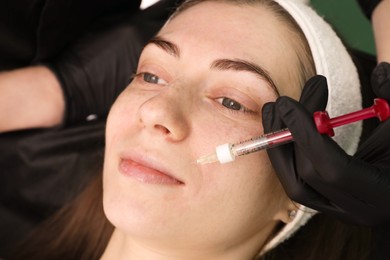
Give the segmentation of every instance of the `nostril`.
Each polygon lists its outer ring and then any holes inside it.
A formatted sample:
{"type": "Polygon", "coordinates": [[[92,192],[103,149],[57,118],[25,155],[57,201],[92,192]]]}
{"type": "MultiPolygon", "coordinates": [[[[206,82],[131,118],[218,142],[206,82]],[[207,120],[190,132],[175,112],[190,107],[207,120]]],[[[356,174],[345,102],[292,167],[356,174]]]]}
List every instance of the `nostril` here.
{"type": "Polygon", "coordinates": [[[170,134],[170,133],[169,129],[161,125],[155,125],[154,128],[159,131],[162,132],[162,133],[168,135],[166,134],[170,134]]]}

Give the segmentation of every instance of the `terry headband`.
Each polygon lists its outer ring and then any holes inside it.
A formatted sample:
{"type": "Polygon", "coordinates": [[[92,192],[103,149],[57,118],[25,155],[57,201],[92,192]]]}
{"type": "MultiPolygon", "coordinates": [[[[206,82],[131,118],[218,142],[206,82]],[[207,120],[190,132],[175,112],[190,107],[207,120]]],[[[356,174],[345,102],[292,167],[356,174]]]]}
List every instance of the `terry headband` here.
{"type": "MultiPolygon", "coordinates": [[[[362,108],[362,101],[359,77],[355,66],[344,45],[328,23],[323,20],[313,9],[304,3],[304,0],[274,0],[288,12],[295,20],[303,32],[309,44],[315,64],[316,74],[322,75],[327,78],[329,93],[329,97],[326,110],[331,118],[340,115],[359,110],[362,108]]],[[[265,246],[260,254],[261,255],[275,247],[287,239],[308,221],[316,212],[309,208],[301,205],[297,213],[292,221],[284,226],[265,246]]],[[[359,122],[335,129],[335,135],[333,139],[349,154],[353,154],[357,149],[362,129],[362,123],[359,122]]]]}

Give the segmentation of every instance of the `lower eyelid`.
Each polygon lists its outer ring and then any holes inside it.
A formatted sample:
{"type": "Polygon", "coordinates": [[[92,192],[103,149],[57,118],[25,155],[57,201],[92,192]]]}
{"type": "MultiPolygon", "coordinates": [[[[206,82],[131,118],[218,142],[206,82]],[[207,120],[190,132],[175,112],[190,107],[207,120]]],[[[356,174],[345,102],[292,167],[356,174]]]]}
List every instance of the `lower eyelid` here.
{"type": "Polygon", "coordinates": [[[231,87],[224,87],[224,86],[213,89],[210,93],[210,97],[221,98],[229,98],[239,103],[244,107],[245,107],[248,112],[250,111],[256,113],[260,111],[261,111],[262,104],[261,100],[259,100],[257,95],[252,95],[254,94],[250,91],[245,91],[242,89],[247,89],[247,87],[240,87],[239,88],[240,84],[236,84],[235,86],[231,87]]]}
{"type": "Polygon", "coordinates": [[[249,113],[254,114],[257,112],[250,109],[244,105],[242,103],[231,98],[225,97],[220,97],[215,99],[219,104],[221,106],[230,112],[237,113],[249,113]],[[238,103],[241,107],[242,108],[238,110],[227,107],[224,105],[223,104],[223,99],[226,98],[238,103]]]}
{"type": "Polygon", "coordinates": [[[167,81],[166,81],[157,75],[153,73],[148,72],[144,71],[146,72],[140,72],[136,74],[135,73],[135,77],[141,78],[142,81],[148,84],[162,85],[163,86],[168,85],[167,81]],[[156,77],[158,79],[156,83],[154,82],[149,82],[145,80],[145,75],[150,75],[148,76],[156,77]]]}

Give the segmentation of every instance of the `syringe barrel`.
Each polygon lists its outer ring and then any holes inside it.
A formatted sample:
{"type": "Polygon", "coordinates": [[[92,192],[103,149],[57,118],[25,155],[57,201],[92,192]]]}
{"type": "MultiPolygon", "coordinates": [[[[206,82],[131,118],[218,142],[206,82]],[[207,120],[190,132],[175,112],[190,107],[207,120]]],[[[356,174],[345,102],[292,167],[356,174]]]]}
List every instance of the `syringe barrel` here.
{"type": "Polygon", "coordinates": [[[288,143],[293,141],[293,138],[291,132],[286,128],[275,132],[264,135],[267,139],[267,140],[269,147],[267,148],[270,148],[278,146],[283,144],[288,143]]]}
{"type": "Polygon", "coordinates": [[[263,136],[258,137],[254,138],[235,144],[232,145],[232,152],[235,157],[247,154],[264,149],[268,148],[267,138],[263,136]]]}
{"type": "Polygon", "coordinates": [[[279,131],[267,134],[254,138],[235,144],[231,146],[232,152],[235,157],[243,155],[257,151],[274,147],[279,145],[284,144],[293,140],[291,133],[288,129],[284,129],[279,131]]]}

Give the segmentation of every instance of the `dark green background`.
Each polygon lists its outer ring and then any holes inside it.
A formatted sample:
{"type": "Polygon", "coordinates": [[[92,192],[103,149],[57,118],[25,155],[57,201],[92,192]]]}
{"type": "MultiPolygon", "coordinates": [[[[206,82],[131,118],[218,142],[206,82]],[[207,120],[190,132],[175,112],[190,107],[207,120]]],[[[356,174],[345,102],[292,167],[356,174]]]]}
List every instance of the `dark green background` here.
{"type": "Polygon", "coordinates": [[[355,0],[311,0],[310,2],[317,11],[319,13],[328,21],[348,45],[354,48],[365,51],[372,54],[375,54],[375,47],[373,38],[373,34],[370,22],[364,15],[355,0]]]}

